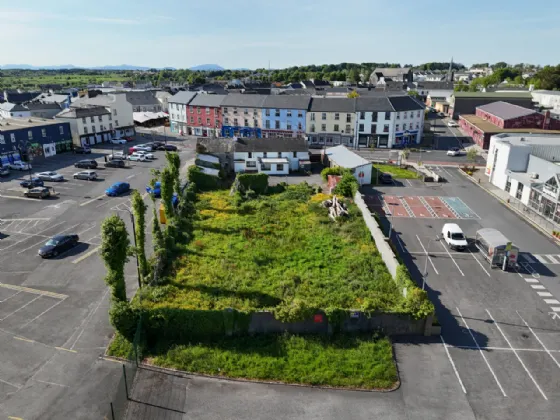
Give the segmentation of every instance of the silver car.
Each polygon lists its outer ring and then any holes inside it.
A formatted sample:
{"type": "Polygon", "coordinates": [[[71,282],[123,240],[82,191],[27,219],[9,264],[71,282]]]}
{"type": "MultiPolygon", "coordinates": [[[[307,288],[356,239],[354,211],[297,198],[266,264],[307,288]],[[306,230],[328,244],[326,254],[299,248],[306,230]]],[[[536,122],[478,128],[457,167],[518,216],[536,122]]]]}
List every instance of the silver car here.
{"type": "Polygon", "coordinates": [[[75,179],[79,179],[92,181],[97,179],[98,176],[96,172],[91,170],[87,170],[85,171],[78,172],[73,175],[74,180],[75,179]]]}
{"type": "Polygon", "coordinates": [[[47,171],[49,172],[43,172],[36,174],[36,177],[44,181],[48,181],[59,182],[64,181],[64,179],[63,175],[56,173],[58,172],[51,171],[47,171]]]}

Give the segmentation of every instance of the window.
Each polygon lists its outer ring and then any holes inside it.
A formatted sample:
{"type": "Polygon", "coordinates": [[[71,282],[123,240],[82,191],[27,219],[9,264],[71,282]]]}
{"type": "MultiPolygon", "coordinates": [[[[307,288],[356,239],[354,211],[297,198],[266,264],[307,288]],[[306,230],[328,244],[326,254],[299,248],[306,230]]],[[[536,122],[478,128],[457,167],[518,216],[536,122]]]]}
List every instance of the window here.
{"type": "Polygon", "coordinates": [[[113,124],[111,123],[109,123],[109,129],[112,130],[113,130],[113,124]]]}
{"type": "Polygon", "coordinates": [[[92,127],[92,133],[96,133],[96,128],[94,124],[92,127]]]}
{"type": "Polygon", "coordinates": [[[400,118],[400,113],[397,112],[396,115],[396,119],[399,120],[400,118]]]}
{"type": "Polygon", "coordinates": [[[292,117],[292,111],[291,110],[287,110],[287,117],[292,117]]]}
{"type": "Polygon", "coordinates": [[[506,182],[505,189],[506,192],[510,192],[511,188],[511,181],[510,177],[508,177],[506,182]]]}
{"type": "Polygon", "coordinates": [[[94,117],[92,115],[90,118],[91,123],[94,123],[95,121],[94,117]]]}
{"type": "Polygon", "coordinates": [[[275,129],[280,129],[280,121],[276,120],[275,123],[275,129]]]}
{"type": "Polygon", "coordinates": [[[372,112],[372,122],[377,122],[378,120],[378,113],[376,112],[372,112]]]}
{"type": "Polygon", "coordinates": [[[234,118],[234,126],[238,126],[238,119],[236,118],[234,118]]]}
{"type": "Polygon", "coordinates": [[[417,121],[416,126],[417,131],[419,128],[419,124],[417,121]]]}
{"type": "Polygon", "coordinates": [[[41,131],[42,137],[46,137],[46,129],[41,129],[41,131]]]}
{"type": "Polygon", "coordinates": [[[248,152],[248,158],[252,158],[252,152],[248,152]]]}
{"type": "Polygon", "coordinates": [[[364,124],[359,124],[359,131],[362,132],[364,131],[364,124]]]}
{"type": "Polygon", "coordinates": [[[244,110],[244,114],[247,115],[249,113],[248,108],[245,108],[244,110]]]}
{"type": "Polygon", "coordinates": [[[59,132],[60,134],[64,134],[64,128],[63,126],[59,126],[59,132]]]}
{"type": "Polygon", "coordinates": [[[224,107],[223,110],[224,113],[227,113],[228,112],[228,108],[226,107],[224,107]]]}
{"type": "Polygon", "coordinates": [[[346,123],[351,123],[351,120],[352,114],[348,113],[346,116],[346,123]]]}
{"type": "Polygon", "coordinates": [[[249,121],[248,119],[244,119],[244,125],[245,127],[249,127],[250,125],[249,126],[249,121]]]}
{"type": "Polygon", "coordinates": [[[226,116],[224,119],[224,123],[225,125],[229,125],[229,120],[226,116]]]}
{"type": "Polygon", "coordinates": [[[405,124],[407,123],[403,124],[403,131],[407,130],[407,124],[405,124]]]}
{"type": "Polygon", "coordinates": [[[255,119],[254,122],[254,127],[258,127],[259,125],[258,124],[258,120],[255,119]]]}
{"type": "Polygon", "coordinates": [[[384,133],[388,133],[389,131],[389,125],[385,124],[383,130],[384,133]]]}
{"type": "Polygon", "coordinates": [[[265,114],[266,116],[270,116],[270,109],[266,109],[265,114]]]}
{"type": "Polygon", "coordinates": [[[285,165],[281,164],[276,164],[277,171],[283,171],[283,166],[285,165]]]}
{"type": "Polygon", "coordinates": [[[315,121],[315,113],[311,113],[310,116],[310,121],[315,121]]]}
{"type": "Polygon", "coordinates": [[[289,122],[288,121],[286,129],[288,130],[292,130],[292,124],[289,122]]]}
{"type": "Polygon", "coordinates": [[[98,121],[101,122],[102,122],[102,117],[100,114],[98,117],[98,121]]]}
{"type": "Polygon", "coordinates": [[[16,139],[15,140],[15,135],[14,133],[10,133],[10,138],[12,143],[15,143],[16,139]]]}
{"type": "Polygon", "coordinates": [[[293,154],[293,158],[296,158],[297,156],[297,152],[296,151],[292,152],[293,154]]]}
{"type": "Polygon", "coordinates": [[[388,112],[385,112],[385,120],[389,120],[390,118],[390,114],[392,113],[388,112]]]}
{"type": "Polygon", "coordinates": [[[210,112],[210,108],[208,107],[206,107],[205,111],[208,115],[210,112]]]}
{"type": "Polygon", "coordinates": [[[258,114],[258,110],[259,109],[255,108],[254,107],[253,112],[256,116],[258,114]]]}
{"type": "Polygon", "coordinates": [[[413,111],[411,111],[410,114],[410,118],[412,119],[414,115],[413,116],[413,111]]]}
{"type": "Polygon", "coordinates": [[[332,137],[328,136],[326,139],[326,142],[332,144],[333,142],[333,141],[332,137]]]}
{"type": "Polygon", "coordinates": [[[33,134],[31,130],[29,130],[28,133],[28,138],[29,140],[33,140],[33,134]]]}
{"type": "Polygon", "coordinates": [[[326,130],[326,124],[322,124],[321,127],[321,131],[325,132],[326,130]]]}
{"type": "Polygon", "coordinates": [[[350,134],[351,130],[351,125],[349,124],[347,124],[345,128],[345,132],[346,134],[350,134]]]}
{"type": "Polygon", "coordinates": [[[298,124],[298,130],[302,130],[303,128],[302,129],[302,124],[300,121],[298,124]]]}
{"type": "Polygon", "coordinates": [[[396,132],[400,131],[400,124],[396,124],[395,129],[395,131],[398,131],[396,132]]]}
{"type": "MultiPolygon", "coordinates": [[[[190,118],[190,123],[193,124],[194,124],[194,118],[192,115],[190,118]]],[[[227,118],[226,119],[227,121],[227,118]]]]}
{"type": "Polygon", "coordinates": [[[270,120],[266,120],[265,123],[265,127],[266,129],[270,129],[270,120]]]}
{"type": "Polygon", "coordinates": [[[334,118],[335,120],[339,120],[340,118],[339,117],[339,113],[335,113],[335,117],[334,118]]]}
{"type": "Polygon", "coordinates": [[[118,127],[119,125],[119,124],[118,120],[115,120],[115,126],[118,127]]]}
{"type": "Polygon", "coordinates": [[[112,121],[112,116],[110,113],[108,116],[109,121],[112,121]]]}
{"type": "Polygon", "coordinates": [[[0,134],[0,144],[5,144],[4,135],[0,134]]]}
{"type": "Polygon", "coordinates": [[[280,117],[280,111],[279,109],[275,109],[275,117],[280,117]]]}
{"type": "Polygon", "coordinates": [[[210,118],[206,118],[206,125],[209,126],[210,124],[210,118]]]}
{"type": "Polygon", "coordinates": [[[420,117],[421,116],[421,112],[419,110],[417,113],[417,117],[420,117]]]}
{"type": "Polygon", "coordinates": [[[84,134],[88,134],[88,128],[86,127],[84,127],[84,134]]]}
{"type": "Polygon", "coordinates": [[[117,109],[114,109],[113,112],[114,116],[117,116],[117,109]]]}
{"type": "Polygon", "coordinates": [[[197,124],[199,124],[200,126],[201,122],[201,117],[198,117],[197,120],[197,124]]]}
{"type": "Polygon", "coordinates": [[[303,112],[302,111],[298,111],[298,118],[303,118],[303,112]]]}
{"type": "Polygon", "coordinates": [[[360,119],[363,119],[361,120],[365,119],[365,112],[360,112],[360,119]]]}
{"type": "Polygon", "coordinates": [[[267,158],[267,152],[263,152],[263,157],[266,158],[267,158]]]}
{"type": "MultiPolygon", "coordinates": [[[[334,127],[334,131],[337,132],[339,131],[339,124],[335,124],[334,127]]],[[[324,129],[323,131],[325,131],[324,129]]]]}
{"type": "Polygon", "coordinates": [[[237,107],[234,107],[233,110],[233,114],[236,115],[237,115],[237,107]]]}
{"type": "Polygon", "coordinates": [[[201,114],[201,110],[199,106],[197,108],[197,114],[201,114]]]}
{"type": "Polygon", "coordinates": [[[405,119],[407,119],[407,113],[406,112],[402,113],[404,114],[403,117],[405,119]]]}
{"type": "Polygon", "coordinates": [[[315,131],[315,126],[313,123],[310,128],[310,132],[314,133],[315,131]]]}
{"type": "Polygon", "coordinates": [[[516,193],[516,197],[517,199],[521,199],[523,191],[524,185],[522,183],[518,183],[517,191],[516,193]]]}
{"type": "Polygon", "coordinates": [[[322,113],[322,120],[326,120],[326,113],[322,113]]]}
{"type": "Polygon", "coordinates": [[[86,124],[86,119],[84,116],[82,119],[82,123],[85,124],[86,124]]]}

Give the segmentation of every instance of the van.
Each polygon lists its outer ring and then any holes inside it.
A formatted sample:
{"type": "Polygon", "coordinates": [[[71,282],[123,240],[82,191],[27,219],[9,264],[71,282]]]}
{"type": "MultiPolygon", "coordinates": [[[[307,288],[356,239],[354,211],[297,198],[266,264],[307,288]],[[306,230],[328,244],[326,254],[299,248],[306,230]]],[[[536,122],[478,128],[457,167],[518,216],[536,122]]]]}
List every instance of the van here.
{"type": "Polygon", "coordinates": [[[442,231],[442,235],[445,241],[451,249],[463,250],[468,247],[468,243],[464,234],[460,227],[456,224],[452,223],[448,223],[443,226],[442,231]]]}

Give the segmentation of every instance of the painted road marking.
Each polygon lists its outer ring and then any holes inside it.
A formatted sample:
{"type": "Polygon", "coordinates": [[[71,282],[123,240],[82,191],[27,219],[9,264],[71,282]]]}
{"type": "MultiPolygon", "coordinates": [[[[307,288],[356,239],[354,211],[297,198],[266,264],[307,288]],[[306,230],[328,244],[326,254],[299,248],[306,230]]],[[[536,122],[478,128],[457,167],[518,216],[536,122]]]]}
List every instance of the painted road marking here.
{"type": "Polygon", "coordinates": [[[40,202],[40,199],[30,198],[26,197],[14,196],[0,194],[0,197],[5,198],[23,200],[32,201],[36,202],[40,202]]]}
{"type": "MultiPolygon", "coordinates": [[[[433,268],[436,274],[439,275],[439,273],[436,268],[429,254],[422,243],[419,236],[417,234],[416,236],[417,238],[424,251],[425,254],[433,268]]],[[[429,247],[429,244],[428,245],[429,247]]]]}
{"type": "Polygon", "coordinates": [[[18,221],[46,221],[51,220],[48,218],[28,218],[16,219],[18,218],[10,219],[4,219],[0,218],[0,223],[18,221]]]}
{"type": "Polygon", "coordinates": [[[560,368],[560,364],[553,356],[541,340],[529,325],[521,316],[517,310],[516,311],[518,315],[522,321],[527,327],[540,344],[547,353],[552,359],[554,361],[558,368],[560,368]]]}
{"type": "Polygon", "coordinates": [[[534,289],[537,289],[542,290],[546,288],[542,285],[532,285],[530,286],[534,289]]]}
{"type": "Polygon", "coordinates": [[[535,261],[527,254],[521,254],[520,256],[529,263],[535,263],[535,261]]]}
{"type": "Polygon", "coordinates": [[[549,262],[546,259],[539,255],[534,255],[535,258],[540,262],[544,264],[546,264],[549,262]]]}
{"type": "MultiPolygon", "coordinates": [[[[20,254],[43,243],[44,241],[45,240],[41,240],[41,241],[34,244],[22,250],[18,251],[18,254],[20,254]]],[[[56,235],[59,235],[76,227],[80,224],[78,223],[57,233],[56,235]]],[[[53,236],[55,236],[54,234],[53,236]]]]}
{"type": "Polygon", "coordinates": [[[80,206],[84,206],[91,203],[101,199],[105,197],[106,195],[104,194],[97,197],[91,199],[80,204],[80,206]]]}
{"type": "Polygon", "coordinates": [[[442,335],[440,335],[440,338],[445,350],[449,360],[455,373],[457,378],[464,393],[466,394],[467,392],[460,377],[457,369],[454,362],[451,357],[448,347],[445,342],[442,335]]]}
{"type": "Polygon", "coordinates": [[[55,349],[59,350],[73,353],[77,353],[77,351],[75,350],[65,348],[61,347],[55,347],[55,349]]]}
{"type": "Polygon", "coordinates": [[[556,299],[544,299],[544,302],[551,305],[560,305],[560,301],[559,301],[556,299]]]}
{"type": "Polygon", "coordinates": [[[84,260],[95,253],[100,249],[100,246],[98,246],[85,254],[76,259],[71,262],[74,264],[76,264],[84,260]]]}
{"type": "Polygon", "coordinates": [[[126,177],[125,179],[130,179],[136,176],[138,174],[133,173],[135,174],[132,174],[126,177]]]}
{"type": "MultiPolygon", "coordinates": [[[[483,350],[498,351],[507,351],[511,352],[512,350],[523,352],[545,352],[545,350],[536,348],[515,348],[513,349],[509,347],[500,347],[486,346],[482,346],[479,348],[483,350]]],[[[479,349],[475,346],[459,345],[447,345],[447,347],[461,349],[467,349],[472,350],[479,349]]],[[[551,348],[550,352],[556,353],[560,353],[560,350],[552,350],[551,348]]]]}
{"type": "MultiPolygon", "coordinates": [[[[23,239],[13,243],[5,248],[0,249],[0,251],[4,251],[16,245],[29,239],[29,237],[27,237],[23,239]]],[[[59,226],[65,223],[66,222],[60,222],[56,224],[48,227],[40,231],[38,235],[48,230],[57,226],[59,226]]]]}
{"type": "Polygon", "coordinates": [[[554,255],[545,255],[545,257],[546,257],[550,260],[551,260],[553,264],[558,264],[559,262],[559,261],[555,259],[554,255]]]}
{"type": "Polygon", "coordinates": [[[7,315],[5,317],[1,318],[0,317],[0,321],[2,321],[6,319],[12,315],[18,312],[40,298],[41,298],[41,295],[39,295],[33,299],[7,315]]]}
{"type": "Polygon", "coordinates": [[[61,303],[66,299],[61,299],[53,305],[48,308],[44,311],[29,321],[21,326],[20,328],[22,328],[26,326],[36,320],[61,303]]]}
{"type": "Polygon", "coordinates": [[[36,294],[48,297],[59,299],[64,299],[68,297],[67,295],[50,292],[36,289],[19,286],[4,283],[0,283],[0,287],[2,287],[7,289],[25,292],[33,294],[36,294]]]}
{"type": "Polygon", "coordinates": [[[441,242],[439,242],[447,253],[448,255],[451,259],[455,265],[462,276],[464,276],[464,274],[455,260],[449,252],[449,251],[445,245],[441,242]]]}
{"type": "Polygon", "coordinates": [[[483,270],[487,275],[489,277],[491,277],[490,273],[487,271],[483,265],[469,249],[469,252],[472,256],[477,262],[483,270]]]}
{"type": "Polygon", "coordinates": [[[542,297],[552,297],[553,295],[549,292],[537,292],[538,295],[542,297]]]}
{"type": "Polygon", "coordinates": [[[560,307],[551,307],[550,309],[555,312],[560,312],[560,307]]]}
{"type": "Polygon", "coordinates": [[[503,332],[499,324],[495,320],[487,308],[486,311],[491,319],[494,323],[505,340],[510,348],[512,349],[515,355],[522,366],[528,375],[534,383],[534,384],[541,394],[545,400],[549,400],[545,394],[530,372],[527,368],[523,361],[520,357],[515,349],[514,349],[506,335],[503,332]]]}
{"type": "Polygon", "coordinates": [[[529,283],[538,283],[538,280],[534,278],[525,278],[525,281],[529,283]]]}

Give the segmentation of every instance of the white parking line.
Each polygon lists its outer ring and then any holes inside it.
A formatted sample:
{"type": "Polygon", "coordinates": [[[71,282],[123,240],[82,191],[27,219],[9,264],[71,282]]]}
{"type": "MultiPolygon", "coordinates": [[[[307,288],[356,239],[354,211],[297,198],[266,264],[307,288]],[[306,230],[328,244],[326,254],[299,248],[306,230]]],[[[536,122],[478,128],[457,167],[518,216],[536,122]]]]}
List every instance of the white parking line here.
{"type": "Polygon", "coordinates": [[[97,246],[97,247],[93,249],[87,253],[72,261],[73,264],[76,264],[82,261],[95,253],[99,250],[101,246],[97,246]]]}
{"type": "Polygon", "coordinates": [[[467,392],[464,386],[457,369],[454,362],[451,357],[450,353],[442,335],[440,335],[440,338],[445,350],[449,360],[455,373],[461,387],[464,393],[466,394],[467,392]]]}
{"type": "MultiPolygon", "coordinates": [[[[25,238],[10,245],[5,248],[0,249],[0,251],[3,251],[13,247],[14,246],[25,241],[29,239],[30,238],[29,236],[25,238]]],[[[52,226],[50,226],[40,231],[40,233],[44,232],[49,229],[53,228],[60,225],[64,224],[66,222],[60,222],[52,226]]],[[[40,236],[42,235],[36,234],[32,235],[35,236],[40,236]]]]}
{"type": "Polygon", "coordinates": [[[79,236],[88,231],[95,228],[96,226],[96,224],[94,224],[94,225],[88,228],[77,233],[78,237],[79,236]]]}
{"type": "Polygon", "coordinates": [[[491,277],[490,273],[487,271],[483,265],[469,249],[469,252],[472,256],[477,262],[483,270],[487,275],[489,277],[491,277]]]}
{"type": "Polygon", "coordinates": [[[409,181],[411,180],[405,179],[405,182],[411,187],[413,187],[412,183],[409,181]]]}
{"type": "Polygon", "coordinates": [[[558,264],[559,262],[560,261],[556,260],[554,255],[545,255],[545,257],[546,257],[551,261],[552,261],[553,264],[558,264]]]}
{"type": "Polygon", "coordinates": [[[544,301],[546,304],[555,305],[560,305],[560,301],[559,301],[556,299],[544,299],[544,301]]]}
{"type": "Polygon", "coordinates": [[[544,264],[546,264],[549,262],[546,259],[539,255],[534,255],[535,258],[540,262],[544,264]]]}
{"type": "Polygon", "coordinates": [[[20,328],[22,328],[26,326],[42,316],[55,307],[64,301],[66,299],[61,299],[53,305],[49,307],[49,308],[42,312],[38,315],[26,323],[21,326],[20,328]]]}
{"type": "Polygon", "coordinates": [[[553,295],[549,292],[537,292],[537,294],[541,297],[552,297],[553,295]]]}
{"type": "Polygon", "coordinates": [[[542,285],[531,285],[531,287],[534,289],[543,290],[546,288],[542,285]]]}
{"type": "Polygon", "coordinates": [[[423,249],[425,254],[434,270],[437,275],[439,275],[439,273],[436,268],[429,254],[422,243],[418,235],[416,235],[417,238],[420,244],[423,249]]]}
{"type": "Polygon", "coordinates": [[[484,353],[480,347],[467,323],[466,322],[463,316],[458,307],[456,307],[456,309],[475,344],[480,353],[487,365],[489,369],[504,397],[506,397],[507,396],[496,375],[490,364],[487,359],[484,353]]]}
{"type": "Polygon", "coordinates": [[[38,295],[33,299],[20,307],[2,318],[0,318],[0,321],[2,321],[6,319],[12,315],[18,312],[22,309],[26,307],[33,302],[38,299],[41,298],[42,295],[38,295]]]}
{"type": "Polygon", "coordinates": [[[547,396],[544,393],[530,372],[527,368],[523,361],[520,357],[515,349],[514,349],[506,335],[503,332],[501,328],[497,322],[495,320],[491,314],[488,309],[485,309],[489,316],[496,326],[501,334],[504,338],[508,345],[513,351],[513,352],[522,366],[537,388],[545,400],[548,400],[547,396]]]}
{"type": "Polygon", "coordinates": [[[80,206],[84,206],[105,197],[106,195],[104,194],[97,197],[91,199],[80,204],[80,206]]]}
{"type": "Polygon", "coordinates": [[[136,176],[138,174],[134,173],[130,175],[125,178],[126,179],[130,179],[136,176]]]}
{"type": "Polygon", "coordinates": [[[16,196],[6,195],[0,194],[0,197],[4,198],[22,200],[29,201],[40,202],[40,199],[31,198],[20,196],[16,196]]]}
{"type": "Polygon", "coordinates": [[[554,361],[558,368],[560,368],[560,364],[553,356],[550,351],[544,344],[541,340],[529,325],[523,318],[519,313],[517,310],[516,311],[518,315],[522,321],[537,340],[543,348],[552,359],[554,361]]]}
{"type": "Polygon", "coordinates": [[[447,248],[443,243],[438,241],[442,246],[455,265],[462,276],[464,276],[464,274],[458,265],[455,260],[452,256],[447,248]]]}
{"type": "Polygon", "coordinates": [[[560,312],[560,307],[551,307],[550,309],[555,312],[560,312]]]}
{"type": "Polygon", "coordinates": [[[538,280],[534,278],[525,278],[525,281],[529,283],[538,283],[538,280]]]}
{"type": "MultiPolygon", "coordinates": [[[[43,243],[44,241],[45,240],[41,240],[41,241],[34,244],[22,250],[18,251],[18,254],[20,254],[26,251],[43,243]]],[[[74,228],[79,225],[79,223],[75,225],[74,225],[59,232],[55,235],[59,235],[65,232],[74,228]]],[[[54,234],[53,236],[55,236],[54,234]]]]}

